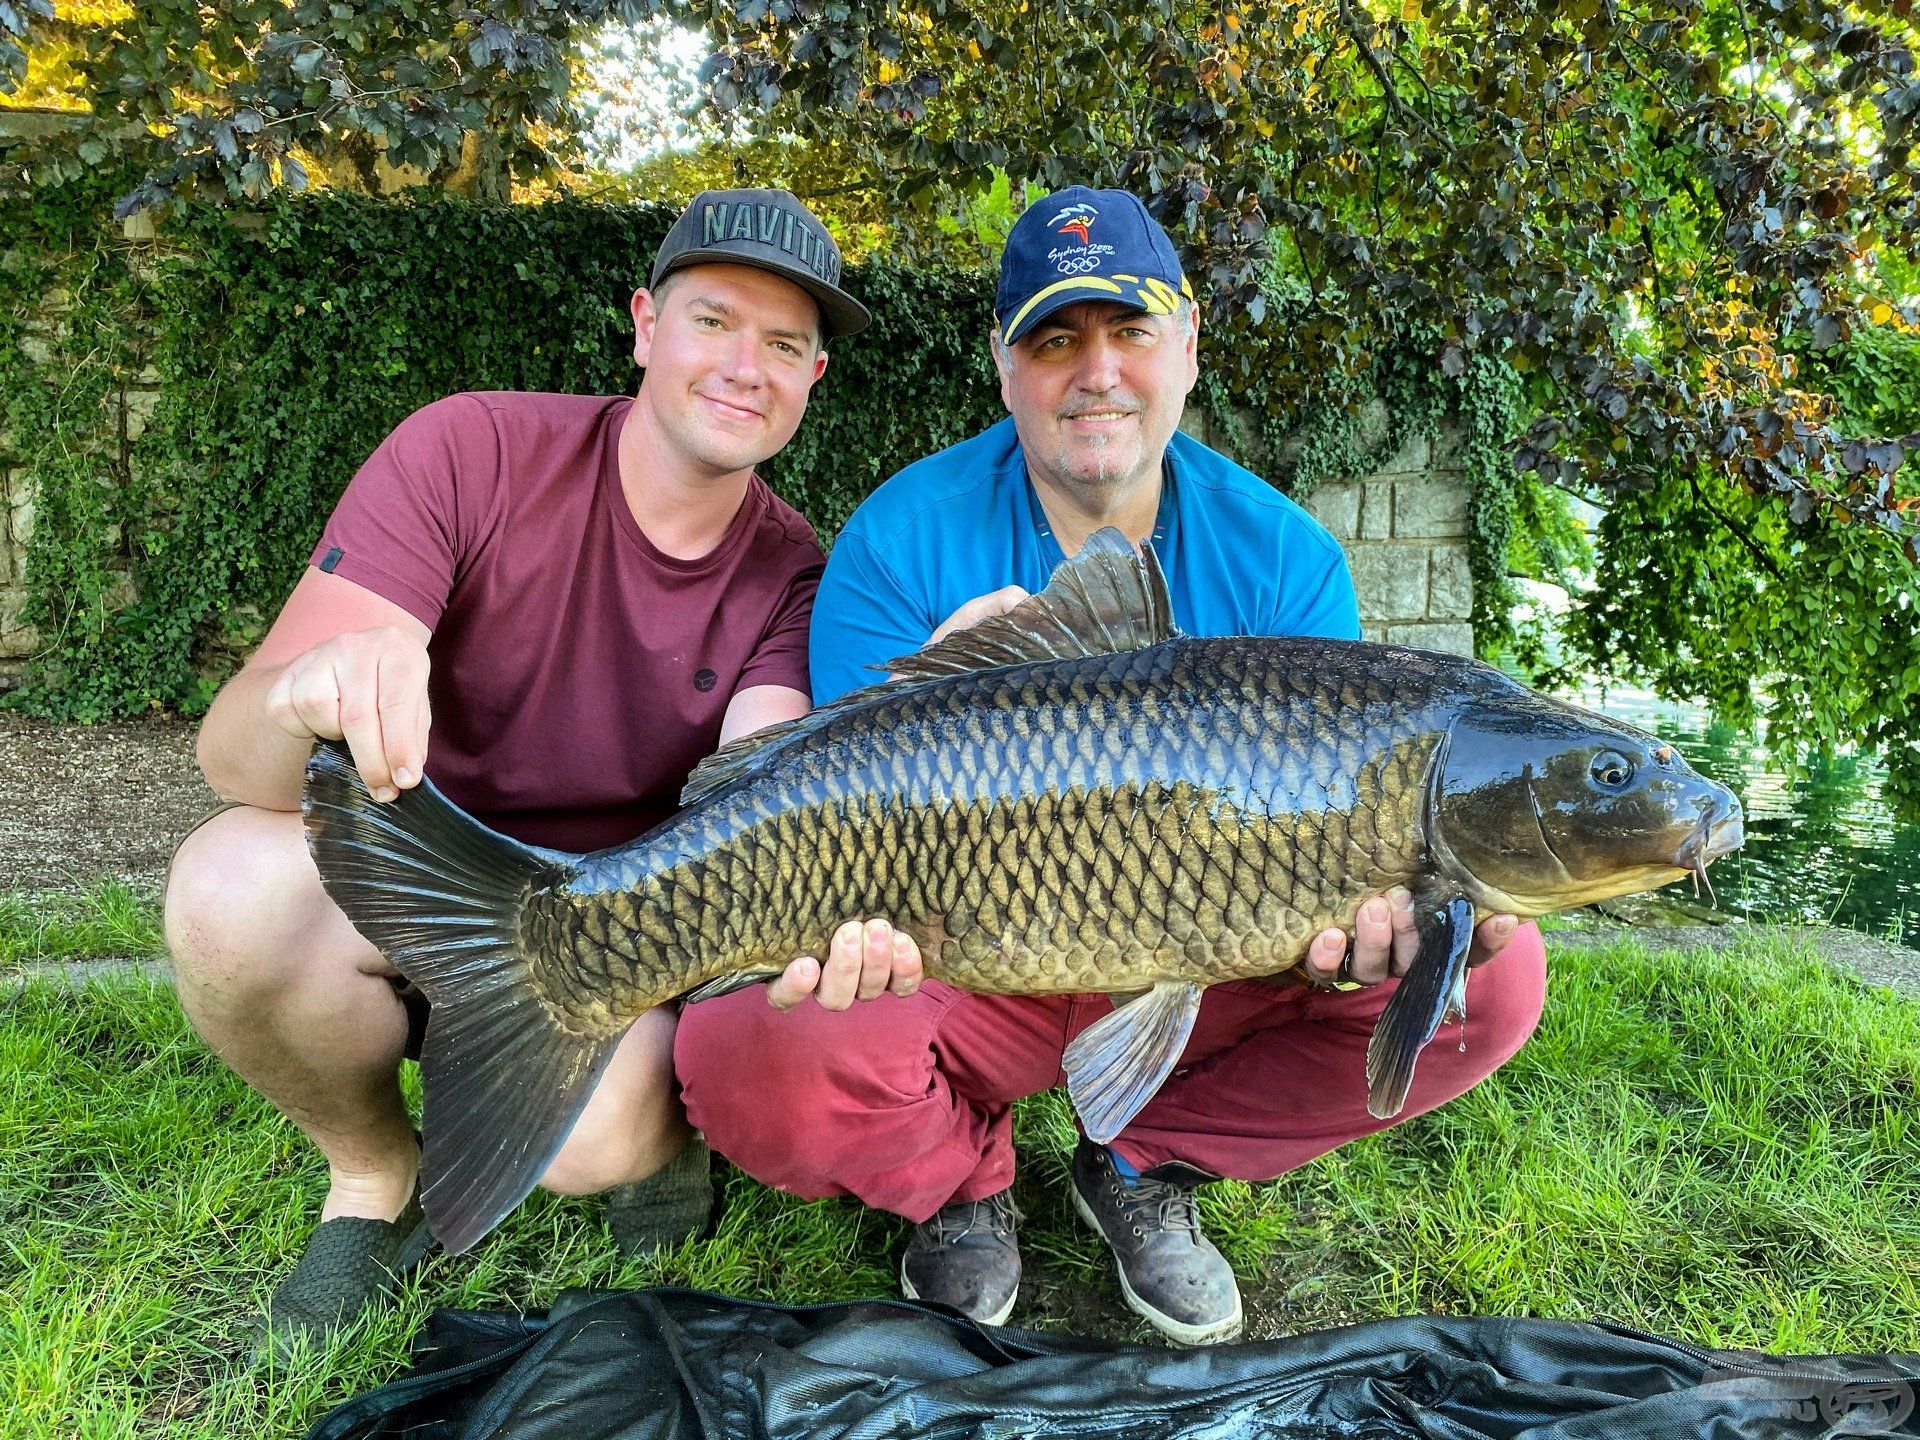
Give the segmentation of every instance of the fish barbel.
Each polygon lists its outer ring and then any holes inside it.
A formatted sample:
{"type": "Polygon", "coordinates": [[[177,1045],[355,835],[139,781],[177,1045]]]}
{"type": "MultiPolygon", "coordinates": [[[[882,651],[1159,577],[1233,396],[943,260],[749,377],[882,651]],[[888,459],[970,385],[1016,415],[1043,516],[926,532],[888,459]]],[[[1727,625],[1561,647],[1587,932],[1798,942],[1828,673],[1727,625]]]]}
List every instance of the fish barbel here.
{"type": "Polygon", "coordinates": [[[1079,1119],[1095,1141],[1113,1138],[1177,1063],[1207,984],[1297,971],[1316,933],[1350,923],[1360,900],[1399,884],[1412,891],[1420,951],[1379,1020],[1368,1054],[1369,1109],[1383,1117],[1400,1111],[1421,1049],[1463,1003],[1467,953],[1478,914],[1540,914],[1697,874],[1741,840],[1739,803],[1653,736],[1533,692],[1478,661],[1387,646],[1299,637],[1178,637],[1156,560],[1106,529],[1014,611],[890,664],[894,678],[723,748],[690,776],[680,813],[628,845],[580,857],[524,845],[486,829],[426,784],[377,805],[337,742],[315,749],[303,804],[309,844],[328,895],[432,1003],[422,1062],[426,1100],[422,1201],[437,1239],[456,1253],[480,1238],[525,1196],[563,1142],[619,1037],[640,1013],[679,996],[696,999],[769,978],[853,917],[885,916],[919,943],[927,975],[973,991],[1014,994],[1103,992],[1125,1000],[1070,1045],[1063,1065],[1079,1119]]]}

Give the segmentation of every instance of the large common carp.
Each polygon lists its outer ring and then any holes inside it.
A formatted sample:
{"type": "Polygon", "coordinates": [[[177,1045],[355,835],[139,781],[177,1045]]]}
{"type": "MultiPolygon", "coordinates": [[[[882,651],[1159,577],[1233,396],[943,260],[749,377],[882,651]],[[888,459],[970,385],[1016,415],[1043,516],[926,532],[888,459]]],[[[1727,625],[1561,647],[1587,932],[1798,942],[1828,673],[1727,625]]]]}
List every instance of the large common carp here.
{"type": "Polygon", "coordinates": [[[852,917],[885,916],[916,938],[929,976],[982,992],[1136,995],[1077,1038],[1064,1060],[1071,1097],[1090,1137],[1111,1139],[1174,1068],[1208,983],[1294,971],[1319,930],[1349,923],[1361,898],[1404,884],[1413,892],[1420,951],[1380,1019],[1368,1053],[1369,1108],[1385,1117],[1403,1106],[1419,1051],[1463,1001],[1466,958],[1477,913],[1535,914],[1666,884],[1741,843],[1739,803],[1653,736],[1536,694],[1475,660],[1385,646],[1307,638],[1176,636],[1159,564],[1107,529],[1018,609],[891,664],[894,678],[722,749],[691,774],[680,813],[630,844],[583,857],[530,847],[486,830],[426,784],[375,804],[341,745],[321,745],[308,768],[304,823],[322,881],[347,916],[432,1002],[424,1053],[424,1206],[437,1239],[456,1253],[483,1236],[528,1193],[561,1145],[621,1033],[647,1008],[768,978],[852,917]]]}

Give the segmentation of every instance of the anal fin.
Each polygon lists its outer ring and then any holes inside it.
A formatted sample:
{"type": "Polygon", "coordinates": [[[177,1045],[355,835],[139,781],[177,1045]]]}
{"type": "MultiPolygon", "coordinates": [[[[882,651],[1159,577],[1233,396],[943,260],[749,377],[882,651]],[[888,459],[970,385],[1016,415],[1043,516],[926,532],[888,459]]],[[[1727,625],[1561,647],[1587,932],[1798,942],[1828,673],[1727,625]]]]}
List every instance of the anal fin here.
{"type": "Polygon", "coordinates": [[[1087,1137],[1102,1145],[1115,1137],[1153,1097],[1175,1066],[1195,1023],[1203,992],[1200,986],[1184,982],[1162,982],[1092,1025],[1067,1046],[1063,1059],[1069,1093],[1087,1137]]]}
{"type": "Polygon", "coordinates": [[[1397,1115],[1405,1104],[1418,1057],[1450,1012],[1464,1015],[1466,963],[1472,940],[1475,915],[1473,904],[1464,896],[1456,895],[1439,901],[1415,899],[1416,925],[1421,941],[1417,956],[1377,1022],[1367,1050],[1368,1110],[1377,1119],[1397,1115]]]}

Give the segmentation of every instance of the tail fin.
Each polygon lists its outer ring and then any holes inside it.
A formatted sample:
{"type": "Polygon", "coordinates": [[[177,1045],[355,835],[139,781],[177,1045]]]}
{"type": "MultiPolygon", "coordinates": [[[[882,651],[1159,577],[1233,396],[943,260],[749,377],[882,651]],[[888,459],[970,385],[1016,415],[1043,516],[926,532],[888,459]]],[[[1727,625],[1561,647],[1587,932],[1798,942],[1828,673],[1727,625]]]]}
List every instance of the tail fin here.
{"type": "Polygon", "coordinates": [[[432,1008],[421,1062],[425,1097],[422,1203],[434,1235],[449,1252],[462,1252],[486,1234],[532,1190],[578,1118],[619,1036],[584,1036],[562,1028],[531,986],[529,956],[520,949],[520,916],[530,891],[562,881],[571,871],[566,856],[534,849],[484,828],[425,781],[386,804],[375,803],[344,745],[322,741],[308,762],[302,811],[310,850],[326,891],[357,929],[426,994],[432,1008]]]}

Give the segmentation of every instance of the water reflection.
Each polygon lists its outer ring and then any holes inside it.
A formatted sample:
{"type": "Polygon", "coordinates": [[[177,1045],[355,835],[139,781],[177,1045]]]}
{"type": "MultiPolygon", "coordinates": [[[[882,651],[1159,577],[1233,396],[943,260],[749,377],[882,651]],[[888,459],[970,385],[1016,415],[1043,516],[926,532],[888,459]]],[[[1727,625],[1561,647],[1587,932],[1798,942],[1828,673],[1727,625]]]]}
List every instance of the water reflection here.
{"type": "MultiPolygon", "coordinates": [[[[1790,783],[1764,752],[1756,735],[1711,722],[1701,710],[1661,701],[1643,691],[1617,688],[1581,696],[1581,702],[1654,732],[1678,745],[1698,770],[1736,791],[1745,806],[1747,839],[1743,849],[1716,862],[1710,872],[1720,908],[1757,920],[1791,920],[1847,926],[1920,949],[1920,825],[1899,825],[1882,797],[1883,768],[1871,757],[1845,755],[1811,766],[1799,780],[1790,783]]],[[[1690,894],[1686,881],[1672,888],[1690,894]]]]}

